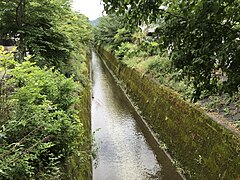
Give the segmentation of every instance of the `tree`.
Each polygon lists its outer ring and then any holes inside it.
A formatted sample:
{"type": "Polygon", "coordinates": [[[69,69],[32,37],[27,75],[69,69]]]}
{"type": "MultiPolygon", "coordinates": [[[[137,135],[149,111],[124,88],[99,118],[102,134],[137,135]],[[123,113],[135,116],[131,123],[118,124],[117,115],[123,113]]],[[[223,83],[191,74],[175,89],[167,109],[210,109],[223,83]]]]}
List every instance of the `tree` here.
{"type": "Polygon", "coordinates": [[[213,0],[175,1],[166,1],[146,0],[142,1],[132,0],[115,1],[111,0],[104,0],[105,10],[109,13],[117,13],[125,16],[125,20],[131,23],[140,24],[144,22],[155,23],[159,23],[159,29],[158,34],[161,38],[165,47],[170,49],[172,62],[175,68],[182,71],[182,77],[187,77],[192,83],[195,89],[193,101],[198,99],[203,91],[212,92],[228,92],[231,94],[239,90],[240,82],[240,28],[239,24],[240,20],[240,0],[225,0],[217,1],[213,0]],[[224,77],[222,81],[216,76],[215,72],[221,72],[224,77]]]}
{"type": "MultiPolygon", "coordinates": [[[[47,65],[49,67],[55,66],[55,69],[58,69],[66,75],[69,76],[73,73],[70,69],[66,70],[66,67],[70,67],[69,64],[72,59],[77,59],[73,56],[81,57],[83,52],[83,47],[90,45],[93,38],[92,31],[92,27],[90,24],[88,19],[83,15],[73,12],[70,7],[70,0],[34,0],[30,1],[14,0],[9,3],[7,1],[3,0],[0,7],[0,18],[1,22],[0,27],[0,36],[3,39],[15,39],[18,47],[18,56],[19,62],[22,62],[27,53],[32,55],[32,61],[35,61],[38,65],[42,67],[47,65]],[[77,56],[73,54],[79,52],[77,56]]],[[[77,74],[77,71],[73,72],[77,74]]]]}
{"type": "Polygon", "coordinates": [[[132,35],[135,30],[135,28],[130,29],[129,27],[124,27],[124,25],[121,19],[123,19],[121,17],[117,17],[117,16],[113,14],[114,15],[107,15],[109,16],[102,17],[99,19],[99,23],[97,27],[96,29],[95,27],[95,36],[96,44],[102,46],[110,45],[112,50],[114,50],[118,48],[122,43],[127,42],[132,42],[133,40],[132,35]]]}
{"type": "Polygon", "coordinates": [[[56,26],[57,32],[61,32],[68,40],[71,45],[70,58],[69,56],[67,60],[65,63],[61,62],[61,70],[68,78],[72,75],[74,75],[75,80],[83,82],[84,77],[83,74],[86,74],[87,69],[86,67],[84,68],[82,64],[86,63],[84,61],[86,57],[86,52],[88,48],[88,47],[92,46],[93,40],[93,27],[90,23],[87,17],[81,14],[73,12],[69,12],[64,16],[62,17],[62,21],[58,21],[58,22],[56,26]]]}
{"type": "Polygon", "coordinates": [[[99,45],[103,45],[110,44],[114,42],[114,37],[117,33],[118,30],[121,26],[119,21],[117,21],[116,16],[112,15],[111,16],[107,16],[103,17],[100,18],[99,21],[98,25],[95,31],[95,40],[97,41],[96,44],[99,45]]]}
{"type": "Polygon", "coordinates": [[[69,52],[71,48],[67,38],[60,32],[56,31],[56,23],[61,20],[61,16],[64,16],[67,12],[71,11],[70,6],[70,0],[63,0],[59,1],[55,0],[50,0],[46,1],[38,0],[29,1],[25,0],[14,0],[10,2],[4,0],[0,3],[4,6],[1,6],[1,11],[4,10],[1,14],[1,24],[2,28],[1,35],[3,37],[9,36],[17,40],[16,44],[17,43],[19,55],[18,56],[19,62],[23,61],[27,51],[31,54],[38,57],[35,59],[39,59],[39,65],[47,64],[51,66],[58,66],[58,61],[64,61],[69,56],[69,52]]]}

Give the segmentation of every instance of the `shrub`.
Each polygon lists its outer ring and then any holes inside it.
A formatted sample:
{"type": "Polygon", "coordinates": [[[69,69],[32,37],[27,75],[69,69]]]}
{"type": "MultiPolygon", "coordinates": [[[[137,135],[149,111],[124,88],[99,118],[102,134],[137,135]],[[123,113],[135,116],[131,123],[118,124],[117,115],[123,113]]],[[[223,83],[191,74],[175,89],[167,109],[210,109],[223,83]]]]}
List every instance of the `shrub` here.
{"type": "Polygon", "coordinates": [[[135,44],[130,43],[128,42],[124,42],[126,43],[122,43],[121,46],[118,47],[118,50],[115,51],[116,56],[120,58],[126,57],[127,58],[131,58],[135,56],[138,52],[139,50],[137,45],[135,44]]]}
{"type": "Polygon", "coordinates": [[[79,90],[78,84],[74,82],[72,78],[67,78],[58,72],[51,69],[44,68],[42,69],[27,61],[20,64],[15,63],[15,67],[8,72],[12,77],[4,82],[7,87],[11,87],[11,92],[4,103],[7,104],[9,113],[0,129],[0,179],[60,179],[61,176],[60,165],[68,157],[75,154],[82,156],[85,160],[85,152],[80,153],[79,147],[86,140],[83,127],[78,117],[75,105],[79,100],[76,95],[79,90]]]}

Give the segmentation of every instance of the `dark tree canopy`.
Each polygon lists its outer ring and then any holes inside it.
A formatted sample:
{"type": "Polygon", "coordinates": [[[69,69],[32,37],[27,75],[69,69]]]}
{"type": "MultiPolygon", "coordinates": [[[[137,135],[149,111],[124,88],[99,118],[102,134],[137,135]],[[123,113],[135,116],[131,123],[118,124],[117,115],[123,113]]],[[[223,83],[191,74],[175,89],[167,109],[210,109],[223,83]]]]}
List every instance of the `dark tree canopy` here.
{"type": "Polygon", "coordinates": [[[144,23],[152,23],[160,25],[156,34],[162,37],[160,43],[170,50],[174,67],[182,71],[182,77],[188,77],[194,86],[195,90],[194,96],[198,99],[203,91],[222,92],[226,92],[233,93],[239,90],[240,82],[240,10],[240,0],[181,0],[183,1],[173,0],[169,1],[163,0],[145,0],[141,1],[135,0],[125,0],[121,1],[103,0],[105,9],[107,13],[115,13],[120,15],[124,15],[126,22],[137,25],[144,23]],[[221,73],[222,80],[219,81],[218,73],[221,73]]]}
{"type": "MultiPolygon", "coordinates": [[[[34,56],[39,65],[45,65],[59,67],[59,63],[66,61],[68,59],[73,48],[69,34],[65,29],[70,29],[70,25],[74,20],[75,24],[72,26],[78,29],[78,28],[87,24],[88,20],[77,14],[72,12],[70,5],[71,1],[69,0],[21,0],[14,0],[10,1],[6,0],[1,0],[0,5],[0,38],[3,41],[7,39],[15,39],[16,44],[18,47],[18,57],[19,61],[23,61],[27,51],[33,56],[34,56]],[[65,26],[65,22],[69,22],[69,24],[63,31],[60,27],[65,26]],[[77,20],[82,22],[77,22],[77,20]]],[[[90,35],[91,29],[89,29],[88,33],[82,34],[78,37],[82,37],[81,44],[88,40],[90,35]]],[[[80,29],[78,33],[82,32],[85,27],[80,29]]]]}

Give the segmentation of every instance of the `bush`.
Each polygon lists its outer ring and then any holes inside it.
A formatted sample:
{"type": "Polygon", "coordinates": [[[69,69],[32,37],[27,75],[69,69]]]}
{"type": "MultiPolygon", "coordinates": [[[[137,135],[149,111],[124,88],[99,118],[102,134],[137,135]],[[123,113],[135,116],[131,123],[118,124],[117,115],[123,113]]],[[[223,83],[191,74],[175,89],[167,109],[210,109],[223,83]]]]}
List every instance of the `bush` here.
{"type": "Polygon", "coordinates": [[[127,58],[131,58],[137,55],[135,54],[138,54],[139,50],[137,45],[135,44],[130,43],[128,42],[124,42],[126,43],[122,43],[121,46],[118,47],[118,50],[115,51],[116,56],[120,58],[126,57],[127,58]]]}
{"type": "MultiPolygon", "coordinates": [[[[15,67],[8,72],[12,77],[4,81],[7,90],[11,90],[5,102],[4,102],[8,108],[8,115],[0,130],[0,179],[60,179],[61,176],[60,165],[68,157],[75,154],[85,159],[86,153],[79,154],[79,147],[86,140],[83,127],[77,115],[77,111],[74,107],[79,100],[77,94],[79,89],[78,84],[74,82],[72,78],[67,78],[58,72],[51,69],[44,68],[42,69],[27,61],[20,64],[16,63],[15,67]]],[[[6,95],[1,94],[1,98],[6,95]]]]}

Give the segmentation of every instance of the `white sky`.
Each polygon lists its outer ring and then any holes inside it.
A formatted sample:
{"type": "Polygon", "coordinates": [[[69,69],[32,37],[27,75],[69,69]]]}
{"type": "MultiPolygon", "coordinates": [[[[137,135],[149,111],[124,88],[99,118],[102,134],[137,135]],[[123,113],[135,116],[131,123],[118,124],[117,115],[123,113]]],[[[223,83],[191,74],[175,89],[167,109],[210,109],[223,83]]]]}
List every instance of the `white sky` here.
{"type": "Polygon", "coordinates": [[[103,6],[100,2],[102,0],[73,0],[73,8],[75,11],[79,11],[83,14],[87,16],[90,20],[94,20],[101,16],[102,16],[103,6]]]}

